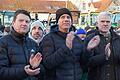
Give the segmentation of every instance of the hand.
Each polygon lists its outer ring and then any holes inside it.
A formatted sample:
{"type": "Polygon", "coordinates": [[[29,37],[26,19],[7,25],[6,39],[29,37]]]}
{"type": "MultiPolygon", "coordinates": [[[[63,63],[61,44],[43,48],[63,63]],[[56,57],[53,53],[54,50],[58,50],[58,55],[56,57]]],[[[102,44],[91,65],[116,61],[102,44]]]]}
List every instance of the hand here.
{"type": "Polygon", "coordinates": [[[107,61],[110,56],[111,52],[110,47],[110,43],[108,43],[105,48],[105,53],[107,61]]]}
{"type": "Polygon", "coordinates": [[[99,35],[97,35],[93,37],[89,42],[87,46],[87,50],[90,50],[94,48],[99,45],[100,41],[100,39],[99,35]]]}
{"type": "Polygon", "coordinates": [[[71,32],[67,34],[66,41],[66,46],[71,49],[72,47],[72,43],[75,36],[73,35],[75,34],[72,30],[71,32]]]}
{"type": "Polygon", "coordinates": [[[29,75],[32,76],[36,75],[40,73],[40,68],[34,69],[35,70],[30,69],[30,65],[28,65],[24,67],[25,72],[29,75]]]}
{"type": "Polygon", "coordinates": [[[38,67],[42,59],[42,57],[41,53],[38,52],[34,57],[33,53],[30,57],[30,58],[29,62],[32,67],[32,69],[34,69],[38,67]]]}

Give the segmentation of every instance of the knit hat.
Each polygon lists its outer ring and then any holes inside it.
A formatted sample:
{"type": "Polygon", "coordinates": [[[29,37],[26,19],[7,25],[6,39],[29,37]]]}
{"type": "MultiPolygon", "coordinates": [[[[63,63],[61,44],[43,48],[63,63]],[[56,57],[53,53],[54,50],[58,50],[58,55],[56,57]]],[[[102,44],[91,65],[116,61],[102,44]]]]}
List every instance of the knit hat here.
{"type": "Polygon", "coordinates": [[[35,26],[36,26],[40,27],[42,31],[44,31],[44,27],[42,23],[38,20],[34,22],[33,22],[30,27],[29,38],[33,39],[38,45],[39,45],[39,44],[43,37],[36,40],[36,38],[35,40],[31,34],[32,30],[35,26]]]}
{"type": "Polygon", "coordinates": [[[86,31],[85,30],[80,28],[80,30],[79,28],[76,32],[76,34],[86,34],[86,31]]]}
{"type": "Polygon", "coordinates": [[[61,8],[57,10],[56,13],[56,23],[58,23],[58,21],[61,15],[66,14],[68,14],[71,18],[72,20],[72,15],[70,11],[66,8],[61,8]]]}
{"type": "Polygon", "coordinates": [[[36,21],[35,21],[31,24],[30,29],[30,31],[31,33],[34,26],[39,26],[44,32],[44,27],[42,23],[38,20],[36,21]]]}

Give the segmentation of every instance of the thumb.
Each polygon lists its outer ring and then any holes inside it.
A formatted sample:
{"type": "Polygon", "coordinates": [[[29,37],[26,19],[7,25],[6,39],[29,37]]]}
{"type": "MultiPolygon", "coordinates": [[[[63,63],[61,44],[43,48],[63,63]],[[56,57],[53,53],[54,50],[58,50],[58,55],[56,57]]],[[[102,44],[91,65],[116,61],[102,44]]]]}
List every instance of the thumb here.
{"type": "Polygon", "coordinates": [[[27,65],[23,68],[26,69],[27,69],[31,66],[29,65],[27,65]]]}
{"type": "Polygon", "coordinates": [[[34,54],[31,54],[30,59],[30,60],[34,58],[34,54]]]}

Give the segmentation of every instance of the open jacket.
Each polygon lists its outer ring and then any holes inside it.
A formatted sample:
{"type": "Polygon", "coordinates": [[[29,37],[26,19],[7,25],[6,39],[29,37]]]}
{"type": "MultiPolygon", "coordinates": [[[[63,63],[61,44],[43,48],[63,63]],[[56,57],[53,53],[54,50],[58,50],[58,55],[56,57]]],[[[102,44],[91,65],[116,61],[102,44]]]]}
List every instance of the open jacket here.
{"type": "Polygon", "coordinates": [[[86,43],[87,44],[93,36],[98,35],[100,36],[100,41],[99,45],[87,53],[86,54],[88,58],[85,59],[88,59],[88,63],[87,63],[89,71],[88,69],[88,80],[120,80],[120,36],[118,36],[111,28],[110,31],[111,37],[109,42],[105,39],[108,39],[106,38],[101,34],[100,35],[99,31],[97,31],[94,33],[88,36],[85,41],[86,43]],[[110,57],[107,61],[105,53],[105,47],[108,42],[109,44],[110,42],[111,47],[110,45],[111,53],[110,57]]]}

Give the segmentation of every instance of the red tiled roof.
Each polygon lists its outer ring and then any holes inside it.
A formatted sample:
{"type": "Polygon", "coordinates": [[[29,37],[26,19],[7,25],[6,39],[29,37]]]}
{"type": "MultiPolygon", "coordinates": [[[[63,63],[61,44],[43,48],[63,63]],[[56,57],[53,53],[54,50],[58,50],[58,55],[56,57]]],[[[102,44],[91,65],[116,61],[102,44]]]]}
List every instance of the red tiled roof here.
{"type": "Polygon", "coordinates": [[[89,3],[89,7],[92,3],[95,9],[96,8],[97,8],[96,12],[100,12],[103,11],[108,7],[109,7],[112,2],[112,0],[102,0],[98,2],[95,2],[89,3]]]}
{"type": "Polygon", "coordinates": [[[50,1],[46,0],[42,1],[44,0],[0,0],[0,10],[14,10],[21,9],[25,9],[31,12],[48,12],[53,13],[59,8],[66,7],[66,2],[67,4],[67,8],[71,10],[72,11],[78,11],[77,7],[74,5],[69,1],[58,1],[48,0],[50,1]]]}

